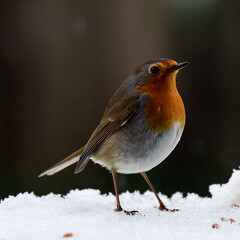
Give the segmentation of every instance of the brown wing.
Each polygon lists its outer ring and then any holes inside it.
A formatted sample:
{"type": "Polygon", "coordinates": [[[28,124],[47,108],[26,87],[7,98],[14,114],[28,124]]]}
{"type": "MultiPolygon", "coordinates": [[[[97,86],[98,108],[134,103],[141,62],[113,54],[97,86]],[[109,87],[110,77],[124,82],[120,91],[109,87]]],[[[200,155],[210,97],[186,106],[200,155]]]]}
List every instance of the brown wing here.
{"type": "Polygon", "coordinates": [[[78,173],[83,170],[86,165],[87,164],[92,153],[98,149],[109,137],[117,131],[124,125],[127,123],[127,122],[133,115],[136,111],[139,105],[139,102],[137,97],[127,95],[127,97],[118,102],[115,103],[115,98],[116,92],[109,104],[112,107],[107,107],[107,108],[99,125],[93,133],[90,138],[88,142],[85,146],[74,173],[78,173]]]}

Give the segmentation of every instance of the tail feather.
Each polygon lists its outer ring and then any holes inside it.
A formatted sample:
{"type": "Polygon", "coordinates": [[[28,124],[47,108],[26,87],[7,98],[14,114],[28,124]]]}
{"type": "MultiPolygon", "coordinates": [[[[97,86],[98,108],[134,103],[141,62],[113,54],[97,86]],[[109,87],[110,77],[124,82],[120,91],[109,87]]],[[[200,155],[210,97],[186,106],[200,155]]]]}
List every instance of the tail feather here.
{"type": "Polygon", "coordinates": [[[82,147],[82,148],[73,153],[69,156],[53,166],[39,175],[39,177],[45,176],[46,175],[48,176],[53,175],[58,172],[64,169],[77,162],[78,162],[79,158],[82,153],[84,147],[82,147]]]}

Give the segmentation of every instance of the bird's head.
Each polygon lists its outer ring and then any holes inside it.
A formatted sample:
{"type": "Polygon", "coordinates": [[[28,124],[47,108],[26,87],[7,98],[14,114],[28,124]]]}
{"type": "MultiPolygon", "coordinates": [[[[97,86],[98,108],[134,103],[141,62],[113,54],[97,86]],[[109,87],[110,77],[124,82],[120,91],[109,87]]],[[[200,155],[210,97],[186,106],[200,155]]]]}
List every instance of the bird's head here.
{"type": "Polygon", "coordinates": [[[164,58],[159,59],[151,60],[139,66],[131,75],[128,82],[129,89],[133,91],[138,94],[144,93],[155,92],[166,90],[169,90],[176,87],[176,75],[180,69],[184,68],[189,62],[185,62],[177,63],[176,61],[164,58]]]}

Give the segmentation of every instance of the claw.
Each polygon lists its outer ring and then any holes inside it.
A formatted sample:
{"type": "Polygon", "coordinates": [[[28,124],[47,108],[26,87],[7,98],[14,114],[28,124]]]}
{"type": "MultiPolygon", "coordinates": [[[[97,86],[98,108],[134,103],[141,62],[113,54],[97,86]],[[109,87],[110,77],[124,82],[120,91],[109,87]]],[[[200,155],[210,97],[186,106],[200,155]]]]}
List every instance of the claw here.
{"type": "Polygon", "coordinates": [[[158,209],[161,211],[165,211],[176,212],[180,210],[178,209],[168,209],[165,205],[161,206],[161,204],[158,209]]]}
{"type": "Polygon", "coordinates": [[[113,210],[116,212],[123,212],[127,215],[134,215],[139,212],[135,210],[131,211],[128,211],[124,210],[121,208],[113,210]]]}
{"type": "Polygon", "coordinates": [[[124,210],[123,212],[127,215],[134,215],[138,213],[139,212],[135,210],[131,211],[128,211],[124,210]]]}

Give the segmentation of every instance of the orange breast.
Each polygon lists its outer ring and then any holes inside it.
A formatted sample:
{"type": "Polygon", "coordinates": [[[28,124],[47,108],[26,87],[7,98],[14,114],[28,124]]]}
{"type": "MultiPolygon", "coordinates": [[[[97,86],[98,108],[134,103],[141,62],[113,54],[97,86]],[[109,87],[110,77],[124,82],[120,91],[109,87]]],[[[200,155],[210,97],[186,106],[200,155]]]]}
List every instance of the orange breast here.
{"type": "Polygon", "coordinates": [[[175,76],[171,76],[172,79],[167,79],[166,76],[164,80],[162,79],[151,79],[144,85],[138,88],[135,92],[142,93],[146,93],[149,95],[150,99],[145,102],[145,110],[147,122],[148,126],[155,131],[159,132],[165,130],[169,129],[175,122],[180,122],[182,130],[184,129],[185,121],[185,110],[183,102],[178,92],[176,87],[175,76]]]}

